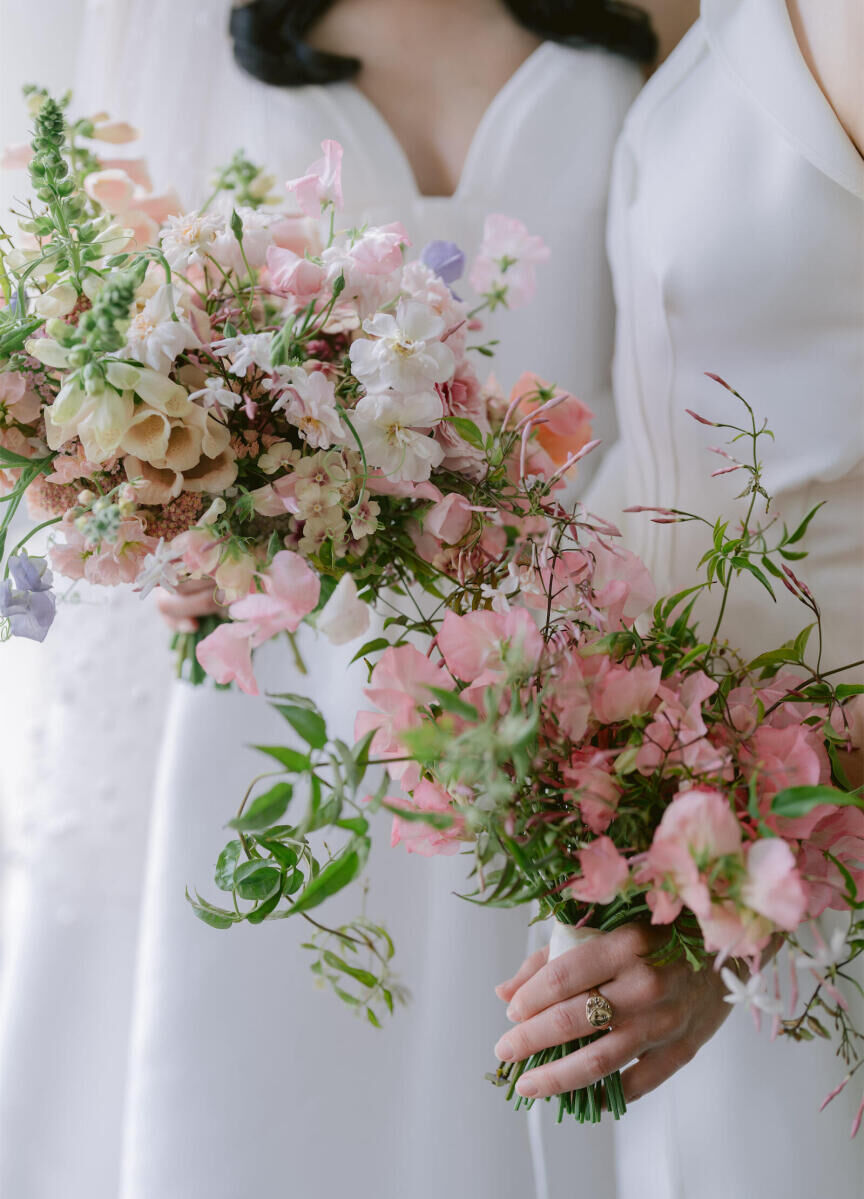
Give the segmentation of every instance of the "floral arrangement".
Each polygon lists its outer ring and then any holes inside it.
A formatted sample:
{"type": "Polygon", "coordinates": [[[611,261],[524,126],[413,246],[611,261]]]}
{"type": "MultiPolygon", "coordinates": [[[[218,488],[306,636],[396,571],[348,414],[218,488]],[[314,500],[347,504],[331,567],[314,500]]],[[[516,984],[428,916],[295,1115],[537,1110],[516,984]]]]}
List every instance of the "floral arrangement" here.
{"type": "MultiPolygon", "coordinates": [[[[864,1040],[852,1021],[845,993],[860,986],[849,967],[864,950],[864,801],[843,772],[847,751],[861,742],[860,685],[841,683],[822,663],[819,603],[789,564],[805,556],[800,544],[817,508],[794,530],[757,517],[757,504],[767,504],[757,443],[766,433],[746,403],[746,425],[725,424],[735,442],[751,441],[752,458],[727,464],[745,476],[746,514],[736,534],[726,522],[703,521],[710,536],[700,580],[682,593],[658,599],[645,564],[618,543],[616,529],[579,509],[565,513],[551,495],[539,500],[527,480],[499,511],[506,534],[494,589],[485,566],[458,579],[436,616],[404,622],[399,639],[368,653],[370,709],[357,715],[355,748],[329,739],[322,715],[299,696],[277,705],[307,748],[267,747],[281,781],[252,800],[254,784],[232,825],[239,835],[224,850],[215,881],[234,898],[233,910],[193,899],[199,917],[219,927],[308,913],[361,874],[369,846],[370,818],[381,807],[393,813],[392,843],[419,855],[468,854],[471,902],[503,907],[534,903],[553,924],[551,955],[627,923],[642,921],[665,927],[669,935],[650,961],[659,966],[682,956],[694,970],[721,969],[728,1001],[770,1016],[772,1032],[798,1041],[834,1037],[847,1071],[835,1094],[862,1068],[864,1040]],[[793,641],[745,662],[721,632],[730,589],[747,575],[773,599],[777,585],[791,590],[813,619],[793,641]],[[696,623],[699,600],[720,589],[719,614],[707,634],[696,623]],[[346,830],[347,842],[316,857],[316,836],[346,830]],[[818,918],[828,910],[844,915],[848,927],[823,936],[818,918]],[[791,985],[785,1008],[776,951],[785,943],[791,985]],[[371,796],[364,780],[373,762],[387,773],[371,796]],[[298,823],[281,823],[289,803],[307,802],[298,823]],[[813,985],[800,1004],[800,980],[813,985]]],[[[313,968],[376,1023],[375,1002],[392,1006],[392,941],[367,922],[327,929],[316,912],[313,968]]],[[[559,1114],[596,1122],[605,1108],[617,1119],[626,1110],[619,1074],[613,1069],[601,1083],[559,1097],[559,1114]]],[[[491,1077],[517,1104],[531,1106],[515,1089],[523,1072],[581,1048],[593,1037],[501,1065],[491,1077]]],[[[623,1026],[607,1047],[623,1066],[633,1053],[623,1026]]],[[[694,513],[651,509],[660,523],[704,520],[694,513]]]]}
{"type": "MultiPolygon", "coordinates": [[[[516,220],[492,215],[469,278],[482,299],[472,310],[450,290],[466,266],[460,249],[435,241],[414,261],[405,260],[410,238],[401,223],[336,232],[342,198],[340,145],[324,142],[322,158],[287,186],[296,203],[292,212],[271,202],[272,183],[239,154],[220,175],[210,204],[185,214],[174,196],[152,197],[144,166],[134,160],[102,160],[80,148],[81,139],[128,140],[135,131],[99,118],[69,123],[62,105],[34,89],[35,136],[29,151],[12,157],[28,164],[37,202],[19,214],[25,242],[1,255],[6,306],[0,312],[0,461],[7,495],[2,536],[23,497],[55,532],[50,564],[58,574],[99,584],[133,583],[144,595],[156,584],[172,589],[188,579],[209,579],[226,612],[199,635],[178,638],[181,668],[196,682],[208,674],[256,693],[251,650],[315,613],[318,627],[335,642],[352,640],[369,626],[369,604],[387,589],[417,585],[440,598],[442,585],[485,562],[494,577],[503,530],[474,518],[529,471],[551,493],[590,446],[590,411],[575,398],[526,375],[508,402],[494,383],[482,386],[469,355],[493,353],[478,337],[483,309],[524,304],[533,294],[535,266],[549,251],[516,220]],[[469,548],[462,544],[471,526],[479,529],[469,548]]],[[[55,612],[49,569],[14,547],[0,604],[7,633],[44,638],[55,612]]]]}
{"type": "MultiPolygon", "coordinates": [[[[212,202],[185,215],[174,197],[151,197],[143,167],[100,159],[80,142],[127,140],[133,131],[100,118],[69,123],[64,104],[32,91],[36,131],[28,165],[37,201],[20,214],[27,242],[2,254],[0,329],[0,462],[6,494],[0,541],[24,495],[57,531],[50,566],[68,577],[148,589],[207,578],[227,608],[199,637],[179,639],[184,671],[256,692],[252,650],[307,619],[337,643],[363,637],[376,600],[393,609],[382,635],[357,650],[369,667],[368,710],[358,714],[355,747],[330,737],[322,714],[303,696],[273,697],[296,743],[261,748],[271,767],[248,788],[215,871],[226,906],[190,895],[195,914],[216,929],[298,915],[310,924],[314,971],[373,1024],[403,996],[392,970],[394,946],[384,927],[363,916],[334,928],[322,923],[320,905],[363,874],[377,810],[393,814],[392,841],[419,855],[467,853],[472,901],[500,907],[532,903],[554,924],[553,950],[638,920],[669,929],[657,965],[682,955],[694,969],[721,968],[730,999],[771,1015],[773,1032],[799,1040],[836,1035],[848,1083],[864,1059],[842,990],[856,984],[848,966],[864,949],[864,803],[843,772],[862,688],[823,668],[819,603],[792,568],[815,510],[793,531],[756,517],[764,492],[757,421],[723,425],[753,453],[720,468],[746,477],[741,531],[711,520],[700,580],[680,594],[657,599],[650,575],[609,522],[560,501],[565,480],[592,446],[589,410],[572,395],[526,374],[507,397],[477,376],[468,355],[494,352],[479,336],[482,310],[527,302],[546,249],[516,221],[492,216],[469,280],[483,301],[472,309],[452,292],[465,266],[459,247],[438,242],[407,262],[408,234],[400,224],[336,232],[341,196],[341,147],[325,141],[321,160],[288,186],[299,211],[282,210],[269,194],[274,183],[239,155],[220,175],[212,202]],[[795,641],[745,662],[721,635],[728,594],[746,574],[770,596],[784,585],[813,617],[795,641]],[[698,600],[718,588],[723,601],[708,633],[696,624],[698,600]],[[784,942],[794,987],[784,1011],[775,950],[784,942]],[[846,915],[849,928],[825,940],[816,921],[829,908],[846,915]],[[811,977],[814,987],[799,1008],[797,979],[811,977]]],[[[8,556],[0,603],[6,633],[42,639],[54,616],[51,570],[17,545],[8,556]]],[[[613,1068],[603,1083],[559,1097],[559,1114],[592,1121],[625,1111],[620,1079],[613,1068]]],[[[493,1077],[513,1099],[522,1072],[577,1048],[570,1044],[500,1067],[493,1077]]],[[[703,521],[697,514],[655,509],[657,522],[703,521]]]]}

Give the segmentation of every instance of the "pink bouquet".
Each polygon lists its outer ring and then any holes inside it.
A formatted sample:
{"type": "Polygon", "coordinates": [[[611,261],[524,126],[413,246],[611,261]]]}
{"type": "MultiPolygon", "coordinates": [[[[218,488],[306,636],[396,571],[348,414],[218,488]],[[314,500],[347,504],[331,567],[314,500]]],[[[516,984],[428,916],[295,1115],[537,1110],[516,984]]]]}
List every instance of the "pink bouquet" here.
{"type": "MultiPolygon", "coordinates": [[[[337,644],[363,635],[372,603],[384,589],[418,585],[439,598],[441,585],[467,568],[460,544],[478,506],[494,506],[526,469],[552,491],[588,446],[591,414],[577,399],[532,379],[521,382],[512,404],[477,377],[470,352],[489,355],[478,318],[484,308],[523,303],[533,294],[535,266],[549,251],[516,220],[492,216],[470,277],[484,295],[473,311],[450,290],[466,265],[458,246],[434,241],[413,262],[405,259],[410,236],[400,223],[336,232],[336,215],[342,205],[341,146],[325,141],[322,158],[287,186],[296,203],[290,210],[269,202],[270,182],[238,155],[219,177],[213,203],[184,214],[173,197],[153,199],[140,163],[101,160],[80,148],[80,140],[134,137],[129,127],[67,120],[62,107],[42,93],[33,93],[36,129],[28,166],[39,206],[21,213],[25,244],[3,256],[5,307],[0,310],[0,455],[7,500],[1,538],[24,495],[44,526],[54,526],[53,569],[71,580],[175,589],[187,580],[209,580],[225,614],[207,621],[204,634],[178,637],[181,670],[197,682],[206,673],[255,694],[252,650],[313,615],[320,630],[337,644]],[[563,459],[544,448],[549,428],[562,435],[563,459]],[[555,409],[547,430],[542,412],[555,409]]],[[[16,548],[11,555],[0,606],[6,632],[42,639],[55,612],[48,565],[16,548]]],[[[472,568],[498,557],[499,528],[473,547],[472,568]]]]}
{"type": "MultiPolygon", "coordinates": [[[[618,544],[614,528],[580,510],[566,512],[526,476],[496,511],[476,510],[459,539],[465,562],[492,528],[506,531],[494,570],[485,558],[458,576],[437,616],[406,625],[428,648],[401,638],[370,661],[369,710],[358,713],[355,749],[328,741],[324,719],[300,699],[281,709],[309,750],[268,748],[292,780],[280,785],[311,800],[299,823],[280,825],[290,794],[260,796],[232,822],[241,835],[227,847],[216,882],[238,902],[234,911],[195,901],[199,916],[220,926],[308,912],[360,873],[369,844],[370,813],[383,806],[393,813],[392,843],[420,855],[469,853],[474,903],[509,907],[533,902],[553,923],[551,954],[635,920],[665,927],[669,934],[652,960],[657,966],[682,956],[694,970],[721,969],[729,1000],[770,1016],[772,1033],[802,1040],[836,1035],[848,1083],[864,1061],[843,991],[858,986],[849,966],[864,949],[864,802],[843,773],[846,754],[860,739],[860,686],[833,682],[838,672],[821,668],[821,618],[817,600],[790,567],[815,510],[794,530],[760,526],[756,510],[765,495],[756,448],[763,434],[747,404],[748,425],[724,427],[753,443],[752,465],[743,465],[747,511],[739,535],[713,523],[702,579],[680,594],[658,599],[645,564],[618,544]],[[792,590],[813,619],[794,641],[747,662],[721,636],[729,590],[746,574],[772,599],[776,585],[792,590]],[[350,831],[348,844],[319,862],[311,835],[323,827],[350,831]],[[706,634],[693,616],[702,593],[721,590],[720,616],[706,634]],[[385,765],[388,778],[364,801],[363,775],[371,762],[385,765]],[[781,998],[777,950],[785,942],[791,987],[788,1009],[781,998]],[[817,920],[828,908],[846,917],[848,926],[824,938],[817,920]],[[798,979],[810,976],[814,987],[800,1006],[798,979]],[[264,893],[252,894],[248,880],[267,883],[264,893]]],[[[388,995],[392,953],[365,927],[326,928],[317,920],[315,969],[360,1008],[388,995]]],[[[613,1069],[601,1084],[559,1096],[560,1113],[595,1122],[605,1106],[617,1119],[625,1110],[620,1078],[613,1069]]],[[[500,1066],[493,1078],[513,1098],[521,1072],[575,1051],[584,1040],[500,1066]]],[[[629,1061],[626,1027],[609,1034],[607,1058],[629,1061]]],[[[663,510],[657,521],[701,520],[696,514],[663,510]]]]}

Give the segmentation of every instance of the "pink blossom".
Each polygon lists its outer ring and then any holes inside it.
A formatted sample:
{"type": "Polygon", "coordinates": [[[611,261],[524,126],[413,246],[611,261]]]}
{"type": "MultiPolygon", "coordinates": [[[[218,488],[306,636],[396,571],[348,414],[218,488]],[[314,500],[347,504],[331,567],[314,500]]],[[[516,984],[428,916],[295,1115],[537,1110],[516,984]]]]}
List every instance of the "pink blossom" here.
{"type": "Polygon", "coordinates": [[[343,149],[340,143],[329,139],[322,142],[323,157],[315,161],[308,169],[305,175],[286,183],[287,191],[293,191],[302,211],[309,217],[318,217],[326,205],[332,204],[339,211],[343,204],[341,177],[341,169],[343,149]]]}
{"type": "Polygon", "coordinates": [[[0,156],[0,169],[7,170],[22,170],[28,167],[34,155],[34,151],[29,143],[14,143],[6,146],[0,156]]]}
{"type": "Polygon", "coordinates": [[[779,928],[792,932],[802,922],[807,906],[807,892],[796,867],[795,857],[786,842],[778,838],[757,840],[750,846],[747,855],[747,878],[742,890],[742,898],[750,908],[769,919],[779,928]]]}
{"type": "Polygon", "coordinates": [[[708,888],[700,874],[716,859],[728,855],[737,855],[741,849],[741,832],[739,824],[726,799],[720,792],[707,788],[695,788],[678,794],[664,813],[637,878],[640,883],[651,882],[653,886],[646,899],[652,910],[652,923],[665,923],[675,918],[684,902],[699,916],[707,912],[710,900],[708,888]]]}
{"type": "Polygon", "coordinates": [[[272,245],[267,248],[266,263],[270,281],[270,289],[277,295],[293,295],[304,305],[319,295],[326,281],[326,274],[322,266],[289,250],[272,245]]]}
{"type": "Polygon", "coordinates": [[[287,549],[276,554],[269,568],[260,577],[264,593],[251,594],[231,605],[229,610],[233,619],[242,621],[248,625],[254,648],[283,631],[295,632],[303,619],[317,606],[320,593],[320,579],[300,555],[287,549]]]}
{"type": "Polygon", "coordinates": [[[481,674],[488,675],[489,681],[506,678],[509,669],[521,670],[535,668],[543,651],[543,639],[531,615],[523,609],[514,608],[508,612],[478,611],[459,616],[450,610],[446,614],[437,638],[437,643],[450,671],[458,678],[466,682],[475,682],[481,674]]]}
{"type": "Polygon", "coordinates": [[[443,494],[434,484],[429,481],[416,482],[405,480],[398,481],[385,477],[380,471],[374,470],[369,472],[366,482],[367,489],[374,494],[390,495],[400,497],[429,500],[437,503],[443,499],[443,494]]]}
{"type": "Polygon", "coordinates": [[[100,157],[100,165],[103,170],[119,170],[124,172],[135,184],[146,192],[152,191],[152,183],[147,162],[144,157],[107,159],[100,157]]]}
{"type": "Polygon", "coordinates": [[[534,435],[542,448],[548,455],[555,467],[560,467],[591,440],[593,413],[588,407],[574,396],[550,385],[538,376],[527,371],[518,379],[511,392],[511,403],[518,401],[518,412],[525,418],[543,408],[542,421],[535,426],[534,435]],[[554,401],[546,407],[539,391],[554,395],[554,401]]]}
{"type": "Polygon", "coordinates": [[[29,388],[27,376],[23,372],[11,371],[0,372],[0,428],[11,419],[24,424],[32,424],[39,416],[41,409],[41,401],[37,393],[29,388]]]}
{"type": "Polygon", "coordinates": [[[121,521],[115,530],[112,541],[104,541],[98,544],[87,541],[67,514],[59,527],[66,541],[53,544],[50,553],[51,563],[55,570],[72,579],[84,578],[93,583],[106,586],[136,582],[144,558],[156,548],[157,540],[147,535],[140,519],[135,517],[121,521]]]}
{"type": "Polygon", "coordinates": [[[594,559],[593,586],[595,591],[594,602],[599,609],[607,609],[609,621],[613,627],[619,623],[631,623],[656,602],[656,589],[648,569],[638,556],[620,547],[612,549],[595,540],[588,548],[594,559]]]}
{"type": "Polygon", "coordinates": [[[583,659],[573,655],[564,664],[559,667],[557,676],[554,680],[551,696],[551,706],[557,717],[562,730],[569,739],[576,744],[580,743],[586,734],[591,713],[591,701],[583,667],[583,659]]]}
{"type": "Polygon", "coordinates": [[[809,889],[808,914],[812,917],[818,916],[827,908],[843,911],[849,909],[845,897],[848,887],[847,881],[829,854],[844,866],[851,876],[859,899],[864,897],[864,811],[851,807],[827,809],[800,848],[798,860],[799,870],[809,889]]]}
{"type": "Polygon", "coordinates": [[[473,518],[473,511],[467,499],[457,493],[449,493],[440,501],[427,511],[423,519],[423,527],[426,532],[450,545],[460,542],[470,529],[473,518]]]}
{"type": "Polygon", "coordinates": [[[718,966],[730,955],[749,959],[755,963],[757,957],[770,941],[775,928],[769,919],[755,913],[738,909],[731,899],[711,904],[704,912],[696,912],[708,953],[718,953],[718,966]]]}
{"type": "Polygon", "coordinates": [[[629,866],[608,836],[601,836],[579,852],[578,856],[582,870],[582,877],[569,885],[569,889],[574,898],[583,902],[605,904],[610,903],[626,886],[629,880],[629,866]]]}
{"type": "Polygon", "coordinates": [[[94,171],[85,178],[84,189],[88,196],[108,212],[112,214],[122,213],[132,207],[132,201],[135,191],[135,184],[125,170],[114,168],[94,171]]]}
{"type": "Polygon", "coordinates": [[[631,667],[614,663],[604,656],[601,669],[593,678],[591,689],[591,702],[595,716],[603,724],[611,724],[630,719],[636,715],[647,711],[657,692],[661,679],[661,667],[638,665],[631,667]]]}
{"type": "Polygon", "coordinates": [[[498,214],[492,214],[486,218],[482,243],[468,280],[475,291],[484,295],[504,290],[508,307],[517,308],[527,303],[533,298],[536,288],[536,265],[550,258],[550,251],[541,238],[529,234],[526,226],[517,219],[498,214]]]}
{"type": "Polygon", "coordinates": [[[607,769],[600,765],[589,763],[585,763],[565,768],[563,772],[566,783],[573,787],[580,812],[586,825],[594,834],[604,833],[614,817],[622,792],[620,787],[607,769]]]}
{"type": "Polygon", "coordinates": [[[778,792],[790,787],[826,784],[830,783],[830,765],[821,735],[799,724],[780,728],[761,725],[751,739],[747,755],[742,758],[756,776],[761,809],[769,826],[789,837],[807,837],[822,818],[832,810],[828,805],[818,805],[807,816],[795,819],[778,819],[770,814],[771,801],[778,792]]]}
{"type": "Polygon", "coordinates": [[[403,254],[403,246],[410,246],[411,242],[406,230],[401,223],[396,222],[380,227],[369,227],[351,248],[350,253],[357,268],[366,275],[390,275],[402,266],[403,254]]]}
{"type": "Polygon", "coordinates": [[[197,645],[196,654],[199,664],[219,685],[235,682],[246,694],[255,695],[259,693],[252,667],[252,639],[249,626],[245,624],[227,622],[220,625],[197,645]]]}
{"type": "Polygon", "coordinates": [[[189,573],[211,576],[218,566],[221,552],[219,537],[214,536],[213,529],[193,527],[175,538],[171,545],[175,554],[181,557],[189,573]]]}
{"type": "MultiPolygon", "coordinates": [[[[453,823],[446,828],[438,829],[420,822],[409,821],[394,815],[391,836],[391,847],[403,843],[407,851],[427,857],[456,854],[460,849],[459,841],[464,829],[464,820],[454,813],[453,823]]],[[[445,789],[425,779],[414,788],[411,802],[398,798],[387,800],[391,805],[431,812],[447,813],[452,810],[453,798],[445,789]]]]}

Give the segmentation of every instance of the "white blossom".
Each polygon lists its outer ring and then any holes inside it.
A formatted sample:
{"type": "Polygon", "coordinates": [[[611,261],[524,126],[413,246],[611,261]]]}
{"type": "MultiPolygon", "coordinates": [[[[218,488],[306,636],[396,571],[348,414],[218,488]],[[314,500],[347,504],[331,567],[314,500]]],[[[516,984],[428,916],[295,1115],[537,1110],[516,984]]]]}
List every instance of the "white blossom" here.
{"type": "Polygon", "coordinates": [[[332,645],[342,645],[354,640],[363,634],[368,630],[370,621],[370,608],[358,598],[356,584],[352,575],[346,574],[342,578],[317,618],[316,626],[332,645]]]}
{"type": "Polygon", "coordinates": [[[286,417],[290,423],[296,426],[306,441],[315,448],[326,449],[335,444],[341,444],[345,438],[345,430],[337,409],[334,384],[320,371],[309,372],[297,371],[294,376],[293,386],[283,393],[273,406],[274,411],[284,408],[286,417]]]}
{"type": "Polygon", "coordinates": [[[393,389],[407,394],[429,390],[433,384],[443,382],[451,376],[455,368],[455,359],[452,351],[440,339],[445,327],[444,322],[427,304],[414,300],[403,299],[399,302],[395,316],[380,312],[363,322],[363,328],[371,338],[355,340],[351,347],[350,354],[354,375],[370,390],[393,389]]]}
{"type": "Polygon", "coordinates": [[[219,357],[230,357],[233,361],[229,372],[239,377],[244,377],[250,367],[254,366],[268,373],[272,371],[271,351],[273,335],[270,331],[250,334],[241,334],[234,337],[222,339],[213,343],[211,348],[219,357]]]}
{"type": "Polygon", "coordinates": [[[224,230],[224,219],[216,212],[207,213],[194,211],[188,214],[167,217],[161,237],[162,249],[169,264],[173,269],[184,268],[192,263],[202,262],[218,234],[224,230]]]}
{"type": "Polygon", "coordinates": [[[779,1014],[782,1010],[782,1001],[769,992],[767,980],[759,973],[754,973],[745,980],[740,979],[736,973],[728,967],[722,967],[720,974],[727,991],[724,1001],[731,1005],[742,1005],[748,1010],[755,1009],[771,1015],[779,1014]]]}
{"type": "Polygon", "coordinates": [[[363,396],[352,413],[352,423],[363,445],[367,461],[371,466],[379,468],[392,481],[420,482],[428,480],[432,470],[444,457],[444,449],[423,431],[439,421],[443,415],[443,404],[435,393],[426,392],[403,396],[391,391],[363,396]]]}
{"type": "Polygon", "coordinates": [[[134,590],[140,594],[143,600],[155,587],[160,586],[172,592],[176,590],[181,580],[180,571],[182,559],[172,552],[171,546],[165,543],[164,538],[160,539],[154,550],[143,559],[134,590]]]}
{"type": "Polygon", "coordinates": [[[126,334],[127,342],[124,353],[154,369],[166,373],[170,370],[179,354],[200,345],[200,341],[189,322],[182,313],[176,311],[175,291],[171,284],[163,284],[146,303],[141,311],[131,320],[126,334]]]}

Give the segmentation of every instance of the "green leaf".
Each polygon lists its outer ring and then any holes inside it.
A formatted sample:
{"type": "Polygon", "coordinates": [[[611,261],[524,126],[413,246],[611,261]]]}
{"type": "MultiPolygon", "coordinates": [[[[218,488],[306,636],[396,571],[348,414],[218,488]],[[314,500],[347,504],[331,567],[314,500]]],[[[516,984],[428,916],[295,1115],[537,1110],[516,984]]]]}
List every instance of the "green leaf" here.
{"type": "Polygon", "coordinates": [[[376,1028],[380,1029],[381,1025],[373,1010],[369,1006],[366,1009],[366,1015],[369,1022],[376,1028]]]}
{"type": "Polygon", "coordinates": [[[771,810],[774,815],[794,819],[808,815],[818,805],[852,806],[864,809],[864,798],[823,785],[787,787],[775,795],[771,804],[771,810]]]}
{"type": "Polygon", "coordinates": [[[368,832],[369,826],[369,822],[362,816],[342,818],[336,821],[337,827],[347,830],[359,836],[363,836],[368,832]]]}
{"type": "Polygon", "coordinates": [[[753,563],[746,558],[738,556],[734,556],[731,560],[731,565],[739,571],[746,571],[755,577],[768,592],[775,601],[776,596],[772,586],[765,574],[753,563]]]}
{"type": "Polygon", "coordinates": [[[834,691],[838,700],[844,700],[860,694],[864,694],[864,685],[860,684],[839,684],[834,691]]]}
{"type": "Polygon", "coordinates": [[[277,784],[265,793],[257,797],[245,812],[229,822],[229,826],[240,831],[254,831],[272,826],[282,817],[292,797],[293,789],[291,784],[283,782],[277,784]]]}
{"type": "Polygon", "coordinates": [[[275,708],[299,735],[304,740],[314,749],[323,749],[327,742],[327,733],[326,724],[319,712],[298,706],[275,704],[275,708]]]}
{"type": "Polygon", "coordinates": [[[186,897],[197,917],[209,926],[218,929],[229,929],[238,919],[234,913],[221,909],[216,908],[205,901],[198,895],[194,900],[187,890],[186,897]]]}
{"type": "Polygon", "coordinates": [[[278,905],[282,897],[280,888],[267,900],[259,905],[253,910],[247,914],[246,919],[248,923],[255,925],[262,923],[275,909],[278,905]]]}
{"type": "Polygon", "coordinates": [[[386,810],[408,822],[425,824],[436,829],[445,829],[452,826],[455,817],[450,813],[429,811],[410,806],[403,807],[396,804],[382,802],[380,806],[386,810]]]}
{"type": "Polygon", "coordinates": [[[390,647],[391,643],[387,638],[382,637],[378,637],[367,642],[359,649],[351,659],[351,664],[368,655],[390,647]]]}
{"type": "Polygon", "coordinates": [[[296,865],[298,858],[298,852],[292,847],[267,837],[256,836],[255,840],[260,847],[265,850],[285,869],[291,869],[296,865]]]}
{"type": "Polygon", "coordinates": [[[476,723],[479,719],[479,714],[477,708],[463,700],[455,693],[446,689],[431,686],[426,688],[436,699],[443,709],[476,723]]]}
{"type": "Polygon", "coordinates": [[[258,901],[269,899],[272,894],[279,889],[281,882],[281,873],[271,862],[259,859],[242,863],[235,871],[234,880],[235,890],[240,897],[247,900],[258,901]]]}
{"type": "Polygon", "coordinates": [[[484,442],[482,434],[477,425],[470,418],[451,416],[446,419],[451,423],[462,438],[471,445],[478,449],[484,449],[484,442]]]}
{"type": "Polygon", "coordinates": [[[225,847],[220,854],[216,864],[215,883],[220,890],[232,892],[234,883],[234,874],[242,849],[240,840],[232,840],[225,847]]]}
{"type": "Polygon", "coordinates": [[[326,899],[351,883],[361,872],[368,854],[369,842],[368,838],[355,838],[300,892],[292,909],[292,913],[298,913],[317,906],[326,899]]]}
{"type": "Polygon", "coordinates": [[[303,773],[309,769],[310,763],[309,756],[303,754],[299,751],[288,747],[255,745],[255,749],[277,760],[288,771],[296,773],[303,773]]]}
{"type": "Polygon", "coordinates": [[[785,545],[793,544],[801,540],[804,536],[810,523],[820,509],[827,501],[820,501],[806,516],[793,533],[793,534],[785,539],[785,545]]]}
{"type": "Polygon", "coordinates": [[[333,969],[348,975],[369,988],[375,987],[377,983],[377,977],[367,970],[349,964],[330,950],[325,950],[323,955],[325,963],[333,969]]]}

